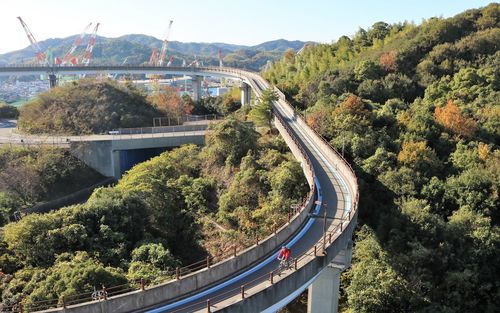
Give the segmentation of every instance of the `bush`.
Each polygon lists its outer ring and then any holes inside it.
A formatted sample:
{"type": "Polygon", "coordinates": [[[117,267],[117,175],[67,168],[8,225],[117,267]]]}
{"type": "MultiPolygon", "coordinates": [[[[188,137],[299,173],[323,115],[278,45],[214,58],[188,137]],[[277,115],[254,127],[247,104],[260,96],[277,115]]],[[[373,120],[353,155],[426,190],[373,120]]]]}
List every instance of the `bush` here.
{"type": "Polygon", "coordinates": [[[92,79],[83,79],[50,90],[41,94],[22,108],[20,114],[18,125],[20,129],[29,133],[76,134],[82,134],[103,133],[113,129],[120,128],[151,126],[153,118],[162,114],[152,106],[140,92],[130,85],[122,85],[110,80],[101,81],[92,79]]]}
{"type": "Polygon", "coordinates": [[[18,118],[19,114],[18,108],[4,103],[0,103],[0,118],[10,119],[14,119],[18,118]]]}

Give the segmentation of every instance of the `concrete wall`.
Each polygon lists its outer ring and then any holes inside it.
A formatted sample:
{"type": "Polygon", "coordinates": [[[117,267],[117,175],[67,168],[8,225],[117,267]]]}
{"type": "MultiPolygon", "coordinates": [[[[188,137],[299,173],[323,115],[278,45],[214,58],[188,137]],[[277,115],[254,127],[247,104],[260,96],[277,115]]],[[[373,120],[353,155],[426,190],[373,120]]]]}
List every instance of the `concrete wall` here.
{"type": "Polygon", "coordinates": [[[114,177],[114,170],[112,156],[112,141],[98,141],[76,142],[72,142],[70,146],[70,150],[73,155],[82,161],[87,165],[103,175],[107,177],[114,177]]]}
{"type": "Polygon", "coordinates": [[[109,140],[87,141],[76,141],[72,142],[70,147],[71,153],[86,164],[106,177],[114,177],[117,179],[121,177],[123,171],[120,167],[120,150],[130,150],[169,147],[178,147],[185,144],[191,144],[204,145],[205,131],[199,131],[191,135],[182,133],[174,133],[170,136],[156,137],[152,135],[136,138],[132,136],[128,138],[124,137],[109,140]]]}

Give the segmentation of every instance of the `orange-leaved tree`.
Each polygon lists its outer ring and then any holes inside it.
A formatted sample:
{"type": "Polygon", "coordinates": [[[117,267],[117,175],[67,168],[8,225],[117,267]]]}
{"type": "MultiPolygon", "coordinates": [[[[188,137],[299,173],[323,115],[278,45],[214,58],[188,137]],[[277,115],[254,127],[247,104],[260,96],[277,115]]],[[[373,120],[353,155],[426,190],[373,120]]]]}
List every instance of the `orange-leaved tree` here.
{"type": "Polygon", "coordinates": [[[163,86],[155,93],[148,97],[148,99],[157,109],[161,111],[167,116],[173,118],[177,118],[187,114],[191,114],[193,109],[192,103],[185,101],[181,98],[179,94],[174,88],[167,86],[163,86]]]}
{"type": "Polygon", "coordinates": [[[458,137],[471,138],[474,134],[476,130],[477,126],[474,120],[463,115],[453,101],[449,100],[445,107],[436,107],[434,114],[437,122],[441,125],[448,131],[458,136],[458,137]]]}
{"type": "Polygon", "coordinates": [[[396,58],[397,54],[396,51],[392,50],[391,51],[385,52],[381,54],[379,59],[379,63],[385,70],[393,72],[397,70],[396,58]]]}

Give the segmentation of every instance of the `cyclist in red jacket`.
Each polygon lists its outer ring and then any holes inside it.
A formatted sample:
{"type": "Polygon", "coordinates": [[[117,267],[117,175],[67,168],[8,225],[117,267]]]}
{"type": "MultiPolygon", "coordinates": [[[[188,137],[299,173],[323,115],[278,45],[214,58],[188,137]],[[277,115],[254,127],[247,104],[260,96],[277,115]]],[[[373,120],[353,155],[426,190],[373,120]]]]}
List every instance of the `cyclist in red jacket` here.
{"type": "Polygon", "coordinates": [[[290,257],[291,253],[291,250],[285,246],[283,246],[279,253],[277,258],[278,260],[287,262],[290,257]]]}

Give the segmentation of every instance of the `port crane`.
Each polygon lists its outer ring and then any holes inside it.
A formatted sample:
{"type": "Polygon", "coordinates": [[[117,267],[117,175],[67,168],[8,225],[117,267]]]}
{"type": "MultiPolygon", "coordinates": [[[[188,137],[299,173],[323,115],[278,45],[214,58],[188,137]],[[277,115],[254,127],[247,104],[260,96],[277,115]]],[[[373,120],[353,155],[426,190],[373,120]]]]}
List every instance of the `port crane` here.
{"type": "Polygon", "coordinates": [[[81,45],[85,37],[85,36],[92,25],[92,23],[89,23],[78,37],[76,37],[72,45],[68,51],[67,51],[62,60],[61,61],[58,57],[56,60],[56,64],[66,65],[67,64],[77,65],[78,63],[78,59],[76,55],[75,57],[75,52],[77,48],[81,45]]]}
{"type": "MultiPolygon", "coordinates": [[[[167,52],[169,40],[173,22],[174,21],[170,19],[167,32],[160,51],[158,48],[153,48],[152,51],[149,62],[149,65],[154,66],[163,66],[167,52]]],[[[171,63],[170,60],[168,63],[171,63]]],[[[169,66],[168,64],[166,65],[169,66]]]]}
{"type": "Polygon", "coordinates": [[[93,30],[93,31],[89,38],[87,46],[83,54],[82,61],[81,63],[85,65],[86,66],[88,66],[92,57],[92,52],[96,42],[97,34],[98,29],[101,23],[97,23],[93,30]]]}
{"type": "Polygon", "coordinates": [[[36,55],[37,62],[41,65],[47,65],[48,63],[45,53],[42,51],[37,41],[30,30],[27,25],[19,15],[17,18],[20,22],[27,36],[30,43],[31,48],[33,49],[36,55]]]}

